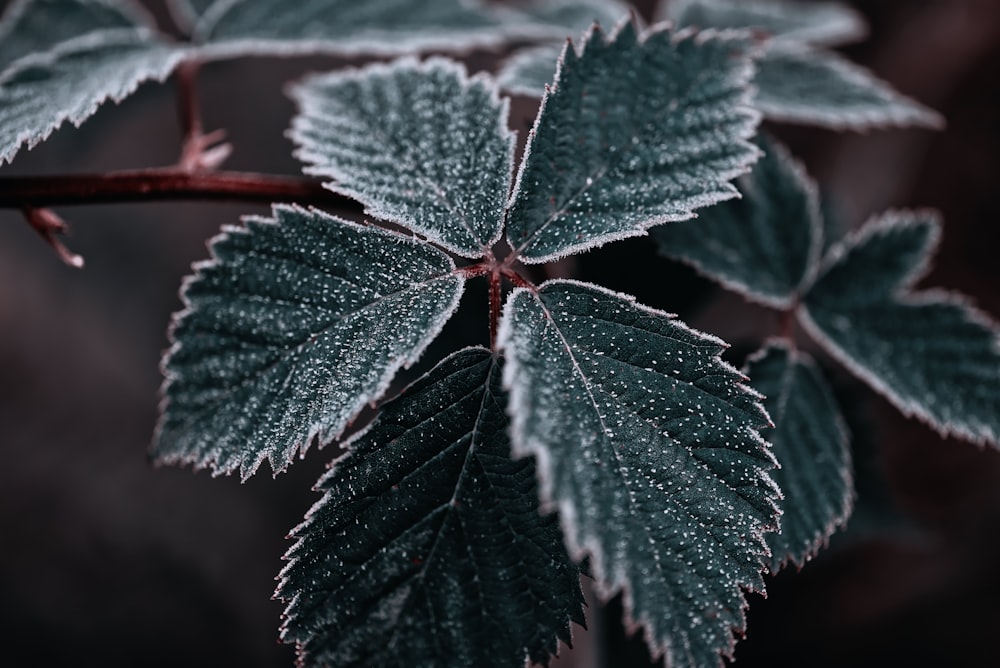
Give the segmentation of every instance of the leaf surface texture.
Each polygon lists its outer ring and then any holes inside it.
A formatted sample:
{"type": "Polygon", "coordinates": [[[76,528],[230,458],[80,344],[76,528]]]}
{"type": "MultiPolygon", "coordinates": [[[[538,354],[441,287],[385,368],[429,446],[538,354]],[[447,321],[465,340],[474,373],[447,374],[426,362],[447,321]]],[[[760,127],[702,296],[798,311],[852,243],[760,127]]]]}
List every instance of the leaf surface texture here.
{"type": "Polygon", "coordinates": [[[212,243],[214,259],[199,266],[183,292],[186,307],[172,329],[173,346],[166,359],[165,405],[153,454],[161,461],[207,467],[220,474],[239,470],[245,479],[267,458],[275,472],[281,470],[317,435],[322,443],[336,437],[367,403],[380,399],[397,370],[414,362],[456,307],[464,284],[449,257],[432,247],[394,233],[349,223],[316,211],[278,205],[273,219],[247,218],[245,228],[229,228],[212,243]]]}
{"type": "Polygon", "coordinates": [[[529,140],[510,208],[507,237],[511,246],[524,262],[539,263],[625,237],[640,235],[651,225],[693,217],[693,210],[734,196],[736,191],[728,181],[746,170],[758,153],[746,140],[754,132],[758,117],[747,105],[747,85],[752,73],[749,36],[678,36],[663,27],[639,36],[633,23],[626,23],[608,39],[596,27],[590,31],[579,54],[571,44],[565,49],[554,88],[546,94],[529,140]]]}
{"type": "Polygon", "coordinates": [[[296,539],[277,594],[289,601],[281,638],[298,643],[305,666],[469,666],[522,668],[527,660],[546,663],[555,652],[558,639],[569,642],[569,621],[584,622],[578,570],[566,554],[556,516],[539,514],[534,462],[529,457],[512,461],[499,360],[480,347],[455,352],[384,408],[372,428],[349,443],[349,451],[317,485],[324,495],[293,534],[296,539]]]}
{"type": "Polygon", "coordinates": [[[402,225],[465,257],[479,257],[500,238],[513,161],[514,138],[507,128],[507,102],[499,99],[492,83],[484,77],[468,78],[460,65],[436,58],[421,64],[409,59],[354,71],[311,77],[292,92],[301,110],[293,125],[292,138],[300,146],[297,155],[309,165],[305,172],[335,179],[327,186],[362,202],[370,215],[402,225]]]}
{"type": "Polygon", "coordinates": [[[726,344],[689,328],[668,315],[639,306],[627,297],[585,284],[552,280],[537,291],[515,290],[505,308],[498,342],[508,359],[503,379],[511,394],[512,438],[515,453],[537,456],[543,500],[558,509],[570,551],[576,559],[589,553],[599,593],[606,597],[623,589],[628,617],[644,626],[654,653],[666,653],[668,666],[683,667],[721,665],[720,654],[733,651],[733,631],[744,628],[742,589],[762,589],[761,572],[767,553],[763,532],[775,523],[778,492],[769,475],[774,460],[757,430],[770,424],[757,394],[744,384],[744,377],[718,357],[726,344]]]}

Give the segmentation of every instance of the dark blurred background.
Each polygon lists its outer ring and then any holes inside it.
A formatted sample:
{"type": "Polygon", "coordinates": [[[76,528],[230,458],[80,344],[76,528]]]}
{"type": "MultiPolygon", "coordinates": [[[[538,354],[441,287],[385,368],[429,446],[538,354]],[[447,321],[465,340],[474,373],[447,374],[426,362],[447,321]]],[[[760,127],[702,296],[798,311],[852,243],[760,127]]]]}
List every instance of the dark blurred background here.
{"type": "MultiPolygon", "coordinates": [[[[292,666],[294,651],[276,642],[281,605],[270,599],[288,542],[284,538],[317,497],[310,489],[336,451],[314,449],[276,480],[263,471],[248,482],[150,465],[146,455],[157,413],[160,360],[170,316],[180,305],[177,289],[192,262],[206,258],[205,240],[243,214],[267,211],[248,204],[143,203],[56,209],[73,225],[67,245],[87,258],[83,272],[64,267],[15,212],[0,210],[0,636],[5,667],[83,663],[106,666],[292,666]]],[[[751,597],[748,637],[736,647],[738,666],[999,665],[1000,589],[1000,453],[955,440],[945,440],[895,410],[835,367],[825,363],[854,431],[858,489],[855,515],[821,555],[800,571],[769,578],[769,598],[751,597]]],[[[944,113],[949,126],[943,132],[888,130],[859,135],[785,126],[768,128],[804,160],[848,226],[889,207],[935,207],[945,214],[945,235],[933,271],[921,284],[969,293],[983,310],[1000,319],[1000,263],[996,259],[1000,218],[1000,3],[995,0],[875,0],[853,3],[871,22],[870,39],[844,51],[904,92],[944,113]]],[[[732,342],[735,363],[778,325],[773,317],[657,256],[649,239],[635,239],[593,251],[559,270],[627,292],[732,342]]],[[[181,147],[172,83],[147,84],[118,107],[108,105],[79,129],[67,128],[0,170],[5,175],[91,172],[172,164],[181,147]]],[[[283,135],[294,108],[282,92],[285,81],[342,61],[299,58],[213,63],[200,77],[205,129],[225,128],[235,149],[225,168],[295,174],[299,168],[283,135]]],[[[619,601],[591,606],[590,632],[577,631],[577,648],[560,659],[561,666],[649,666],[642,642],[621,630],[619,601]]],[[[487,339],[483,294],[473,287],[459,316],[424,358],[430,363],[455,346],[487,339]]],[[[524,134],[535,115],[531,101],[517,100],[510,123],[524,134]]],[[[492,67],[497,55],[477,52],[468,61],[474,67],[492,67]]],[[[162,0],[147,4],[162,21],[168,21],[162,0]]],[[[648,18],[654,3],[640,2],[636,9],[648,18]]]]}

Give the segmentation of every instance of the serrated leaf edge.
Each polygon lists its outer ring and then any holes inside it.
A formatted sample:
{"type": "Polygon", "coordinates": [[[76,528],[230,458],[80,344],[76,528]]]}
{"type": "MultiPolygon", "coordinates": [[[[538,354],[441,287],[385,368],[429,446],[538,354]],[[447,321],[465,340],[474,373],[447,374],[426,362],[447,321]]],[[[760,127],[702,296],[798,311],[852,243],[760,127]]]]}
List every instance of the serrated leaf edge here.
{"type": "MultiPolygon", "coordinates": [[[[762,114],[753,104],[755,89],[751,83],[755,72],[754,60],[758,52],[749,52],[742,65],[729,74],[744,88],[735,106],[744,118],[737,133],[741,144],[751,157],[746,165],[719,173],[720,191],[712,196],[704,197],[690,206],[692,210],[687,216],[671,215],[655,216],[635,224],[629,229],[592,237],[586,241],[568,246],[557,252],[542,256],[525,257],[520,251],[528,248],[536,236],[551,223],[551,218],[515,250],[519,260],[525,264],[543,264],[599,247],[611,242],[646,235],[651,227],[664,223],[690,219],[697,216],[695,209],[739,197],[739,192],[730,180],[748,171],[761,152],[749,139],[756,133],[762,114]]],[[[508,216],[517,198],[536,134],[549,99],[557,90],[565,60],[572,50],[573,58],[580,58],[591,40],[605,35],[597,23],[582,36],[578,50],[569,38],[558,60],[552,86],[546,86],[533,124],[528,136],[507,205],[508,216]]],[[[641,32],[631,16],[617,24],[604,41],[611,43],[627,31],[635,32],[637,44],[641,44],[657,33],[670,33],[671,42],[675,44],[688,39],[701,43],[712,40],[733,41],[747,38],[747,31],[731,30],[712,30],[698,31],[691,29],[674,30],[671,22],[658,23],[641,32]]]]}
{"type": "MultiPolygon", "coordinates": [[[[278,463],[265,451],[256,454],[249,466],[244,460],[239,464],[241,482],[246,482],[258,469],[265,459],[270,463],[274,477],[285,471],[297,455],[302,459],[314,441],[320,449],[340,438],[364,407],[383,398],[396,374],[403,368],[409,368],[418,361],[429,344],[434,340],[457,309],[464,290],[465,280],[450,257],[441,252],[441,257],[447,261],[458,284],[455,296],[449,309],[445,310],[427,329],[424,338],[410,355],[393,361],[383,373],[379,383],[371,394],[358,397],[348,417],[337,432],[325,432],[316,424],[311,424],[306,438],[289,453],[287,461],[278,463]]],[[[213,249],[216,244],[227,239],[234,234],[249,234],[246,226],[224,225],[219,233],[207,241],[211,255],[209,259],[192,263],[192,272],[183,278],[179,292],[183,307],[172,315],[167,331],[170,345],[160,358],[160,369],[163,379],[160,388],[159,416],[154,430],[153,445],[159,442],[169,401],[168,389],[177,377],[167,368],[171,357],[182,346],[175,336],[175,331],[184,318],[194,310],[187,296],[188,286],[200,278],[203,269],[217,266],[218,260],[213,249]]],[[[379,227],[360,225],[334,216],[314,207],[304,208],[295,204],[273,204],[271,218],[255,215],[242,216],[240,221],[271,225],[277,225],[277,211],[310,215],[317,213],[352,229],[383,234],[395,240],[425,248],[434,248],[406,235],[379,227]]],[[[213,458],[198,462],[183,454],[156,454],[155,464],[180,465],[191,465],[194,472],[210,468],[212,477],[232,474],[237,468],[217,469],[213,458]]]]}
{"type": "MultiPolygon", "coordinates": [[[[592,538],[584,538],[583,544],[576,544],[572,537],[582,533],[575,529],[576,511],[568,501],[554,501],[551,478],[552,462],[545,447],[525,434],[526,392],[514,382],[516,362],[509,357],[503,372],[502,384],[509,394],[508,411],[511,424],[511,450],[514,457],[535,456],[542,512],[555,510],[558,514],[567,550],[573,560],[579,562],[589,557],[595,592],[604,603],[620,592],[623,598],[623,621],[630,636],[640,630],[654,660],[664,657],[668,666],[673,663],[673,649],[670,644],[653,637],[650,622],[646,615],[635,616],[630,585],[626,582],[610,583],[607,575],[610,571],[602,562],[601,550],[592,538]]],[[[543,283],[536,289],[518,287],[512,290],[504,306],[497,336],[497,349],[501,351],[511,343],[511,312],[516,295],[527,293],[540,304],[547,317],[551,321],[548,310],[537,293],[546,286],[558,284],[574,285],[601,292],[624,301],[642,312],[667,318],[688,331],[724,348],[730,347],[722,339],[691,327],[672,314],[639,303],[634,296],[614,291],[598,285],[571,279],[553,279],[543,283]]],[[[763,573],[770,553],[765,534],[778,528],[762,522],[761,527],[746,539],[755,540],[761,547],[761,567],[763,573]]],[[[749,384],[749,377],[718,356],[718,364],[744,380],[739,389],[746,395],[760,402],[765,397],[749,384]]],[[[755,430],[750,430],[760,452],[774,467],[780,467],[767,441],[755,430]]],[[[722,648],[718,665],[722,665],[722,656],[732,659],[740,626],[732,626],[730,630],[727,647],[722,648]]],[[[739,583],[740,591],[766,595],[765,588],[739,583]]],[[[768,475],[763,478],[778,499],[784,498],[772,477],[768,475]]],[[[749,603],[743,595],[740,616],[744,630],[749,603]]],[[[588,377],[580,371],[588,396],[593,398],[588,377]]],[[[574,354],[560,331],[556,328],[577,368],[574,354]]],[[[780,517],[780,508],[772,501],[773,517],[780,517]]],[[[771,421],[762,404],[760,410],[771,421]]]]}
{"type": "MultiPolygon", "coordinates": [[[[508,164],[513,165],[516,140],[516,134],[508,128],[510,99],[501,96],[496,82],[488,73],[482,72],[469,76],[463,64],[447,58],[433,57],[420,61],[416,56],[407,56],[385,64],[376,64],[310,76],[288,88],[288,94],[299,107],[299,113],[294,117],[292,126],[285,135],[298,146],[292,154],[305,164],[302,171],[310,175],[336,179],[322,184],[325,188],[363,203],[368,199],[357,190],[339,185],[336,180],[344,177],[345,172],[335,166],[314,166],[318,162],[324,161],[326,157],[305,148],[302,133],[310,126],[308,115],[316,113],[316,107],[312,101],[312,96],[304,90],[310,84],[325,84],[347,81],[363,82],[371,75],[388,75],[414,69],[420,72],[426,72],[436,68],[455,74],[464,91],[479,85],[487,92],[499,111],[497,121],[500,136],[507,142],[508,164]]],[[[365,204],[365,213],[378,219],[392,222],[403,226],[430,242],[462,257],[476,260],[487,256],[490,249],[503,235],[504,211],[500,212],[497,228],[478,254],[449,243],[431,230],[413,230],[415,221],[404,220],[379,206],[365,204]]],[[[470,235],[475,238],[475,231],[466,227],[470,235]]],[[[506,176],[509,189],[510,174],[506,176]]]]}
{"type": "MultiPolygon", "coordinates": [[[[771,568],[771,573],[776,573],[792,563],[799,571],[823,549],[828,546],[830,537],[840,528],[844,526],[852,514],[856,497],[852,463],[850,455],[850,432],[840,413],[835,411],[834,420],[838,434],[838,441],[848,455],[845,466],[838,471],[850,492],[843,500],[843,504],[808,548],[801,559],[796,559],[792,554],[785,554],[775,568],[771,568]]],[[[811,356],[795,347],[788,339],[774,337],[765,341],[761,348],[749,355],[741,371],[747,373],[749,365],[766,357],[772,348],[780,348],[788,354],[790,363],[782,377],[782,404],[787,401],[788,372],[792,366],[798,364],[818,375],[826,382],[822,372],[811,356]]]]}

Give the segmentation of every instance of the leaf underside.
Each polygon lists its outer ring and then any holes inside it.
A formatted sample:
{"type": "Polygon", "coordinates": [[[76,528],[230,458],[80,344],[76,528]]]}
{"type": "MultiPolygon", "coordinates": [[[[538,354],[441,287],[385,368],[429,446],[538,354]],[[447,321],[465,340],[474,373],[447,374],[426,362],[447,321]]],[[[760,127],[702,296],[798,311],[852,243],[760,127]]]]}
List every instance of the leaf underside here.
{"type": "Polygon", "coordinates": [[[507,128],[507,102],[499,100],[494,86],[485,77],[468,78],[459,64],[435,58],[424,63],[406,59],[389,65],[376,65],[360,70],[311,77],[291,92],[300,108],[291,135],[298,147],[297,156],[310,165],[305,172],[335,179],[327,186],[362,202],[369,214],[404,226],[465,257],[479,257],[500,238],[513,161],[514,136],[507,128]]]}
{"type": "Polygon", "coordinates": [[[771,551],[770,570],[775,573],[787,562],[800,567],[817,553],[834,531],[845,523],[850,513],[853,495],[852,467],[847,431],[831,389],[812,359],[782,342],[772,342],[750,358],[745,371],[752,379],[755,388],[766,396],[764,404],[776,426],[761,433],[772,444],[774,454],[781,467],[772,474],[784,496],[781,503],[780,531],[767,534],[767,541],[771,551]]]}
{"type": "Polygon", "coordinates": [[[555,515],[539,515],[534,465],[530,458],[512,460],[499,361],[483,348],[469,348],[453,354],[383,408],[373,427],[349,444],[349,451],[317,485],[324,495],[293,533],[295,540],[276,595],[289,602],[281,639],[297,643],[304,666],[433,666],[523,668],[526,659],[547,664],[560,639],[569,643],[569,620],[584,623],[578,569],[567,557],[555,515]]]}
{"type": "Polygon", "coordinates": [[[838,2],[811,2],[780,0],[673,0],[668,6],[671,16],[679,27],[713,28],[718,29],[751,28],[769,35],[777,39],[828,45],[837,45],[863,37],[868,30],[864,20],[856,11],[838,2]]]}
{"type": "Polygon", "coordinates": [[[744,628],[742,589],[762,589],[761,572],[768,553],[762,533],[776,522],[777,490],[769,476],[774,461],[756,430],[769,424],[757,394],[744,385],[744,377],[718,357],[726,344],[690,329],[671,317],[636,305],[627,297],[573,281],[551,281],[536,293],[516,289],[505,307],[498,344],[508,358],[503,380],[511,395],[512,440],[515,453],[537,455],[543,501],[558,508],[571,555],[578,558],[589,552],[599,594],[605,597],[624,589],[627,615],[645,627],[653,654],[665,653],[670,667],[721,665],[720,653],[732,653],[734,631],[744,628]]]}
{"type": "Polygon", "coordinates": [[[799,314],[804,325],[834,356],[907,415],[915,415],[944,434],[953,434],[975,442],[1000,445],[1000,328],[958,296],[938,291],[913,292],[912,285],[925,269],[938,237],[938,222],[932,214],[908,212],[885,215],[866,224],[861,230],[830,251],[822,271],[799,314]]]}
{"type": "Polygon", "coordinates": [[[172,329],[173,346],[165,360],[165,401],[153,453],[160,462],[192,464],[226,474],[239,470],[245,480],[266,457],[274,471],[281,471],[317,435],[322,443],[338,436],[365,405],[380,398],[397,370],[414,362],[456,307],[464,284],[445,253],[403,236],[375,228],[360,227],[313,210],[278,205],[272,219],[246,218],[246,229],[230,228],[212,242],[213,260],[201,265],[183,290],[186,307],[172,329]]]}
{"type": "Polygon", "coordinates": [[[792,44],[775,44],[765,52],[758,64],[758,71],[754,81],[758,90],[755,104],[768,119],[807,124],[831,128],[856,130],[890,126],[915,126],[939,129],[944,123],[939,114],[894,91],[890,85],[878,79],[867,70],[830,51],[813,50],[792,44]]]}
{"type": "Polygon", "coordinates": [[[622,238],[639,235],[652,225],[692,217],[693,210],[736,195],[729,180],[746,171],[758,153],[746,140],[754,132],[759,117],[747,106],[747,84],[752,74],[750,38],[744,34],[677,36],[662,26],[640,37],[632,23],[626,23],[607,39],[595,26],[585,39],[580,53],[567,44],[553,90],[547,91],[530,137],[511,204],[507,238],[523,262],[543,262],[622,238]]]}
{"type": "Polygon", "coordinates": [[[741,177],[736,183],[743,197],[710,207],[700,212],[698,220],[675,223],[654,228],[651,232],[662,254],[689,263],[708,276],[752,299],[771,306],[784,307],[792,303],[818,262],[823,233],[817,190],[802,168],[783,147],[772,141],[761,144],[765,154],[750,174],[741,177]]]}

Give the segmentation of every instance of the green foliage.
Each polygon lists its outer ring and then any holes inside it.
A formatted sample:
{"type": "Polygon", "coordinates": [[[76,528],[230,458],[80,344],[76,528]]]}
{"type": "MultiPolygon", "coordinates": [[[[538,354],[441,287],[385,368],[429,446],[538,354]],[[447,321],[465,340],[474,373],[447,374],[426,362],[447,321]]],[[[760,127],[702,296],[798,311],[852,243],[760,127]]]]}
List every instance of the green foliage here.
{"type": "Polygon", "coordinates": [[[772,474],[784,497],[778,506],[782,511],[779,531],[766,534],[771,552],[770,569],[775,572],[788,562],[800,567],[815,554],[830,535],[848,519],[853,495],[853,477],[847,431],[832,392],[819,369],[807,354],[796,350],[785,341],[772,341],[751,357],[745,371],[753,379],[754,387],[766,395],[765,406],[776,426],[762,433],[772,445],[774,454],[781,467],[772,474]]]}
{"type": "Polygon", "coordinates": [[[757,394],[744,384],[742,375],[719,359],[725,343],[686,327],[668,315],[638,306],[630,298],[577,282],[555,281],[544,284],[536,293],[516,289],[506,306],[498,345],[508,358],[504,381],[510,392],[514,451],[537,456],[543,499],[560,510],[571,555],[591,555],[598,590],[607,595],[623,588],[630,617],[646,627],[653,652],[664,653],[670,666],[703,666],[718,663],[718,652],[732,653],[732,630],[744,627],[742,589],[763,589],[759,565],[767,553],[763,533],[774,525],[779,494],[769,475],[774,459],[756,431],[770,424],[757,394]]]}
{"type": "Polygon", "coordinates": [[[106,100],[121,100],[145,80],[166,78],[180,62],[254,54],[396,54],[428,49],[458,51],[517,39],[538,42],[507,62],[495,79],[445,59],[416,57],[308,77],[290,89],[298,110],[290,134],[307,174],[323,177],[326,188],[359,202],[374,220],[360,224],[290,204],[223,230],[182,290],[185,307],[172,326],[154,458],[248,478],[265,459],[279,473],[314,440],[348,448],[318,484],[322,496],[296,531],[276,595],[288,605],[281,639],[297,644],[305,666],[523,666],[526,660],[547,663],[583,616],[579,573],[591,574],[601,600],[623,592],[628,621],[642,625],[651,651],[673,666],[719,666],[745,628],[746,590],[764,590],[763,571],[806,562],[848,517],[853,491],[847,431],[819,364],[794,345],[795,318],[828,353],[902,409],[947,434],[1000,446],[1000,346],[997,325],[955,294],[914,290],[939,233],[932,214],[888,214],[835,244],[826,238],[815,185],[782,145],[753,137],[761,117],[851,130],[883,125],[940,125],[939,117],[826,48],[860,36],[866,30],[857,13],[829,2],[686,0],[669,6],[675,24],[640,30],[619,2],[556,0],[513,6],[458,0],[305,0],[171,0],[171,11],[189,35],[171,42],[128,3],[111,0],[25,0],[14,3],[0,23],[0,163],[47,137],[66,120],[79,125],[106,100]],[[661,250],[755,301],[782,312],[783,334],[749,359],[745,375],[721,359],[726,343],[599,286],[561,279],[534,285],[526,268],[651,230],[661,250]],[[490,282],[492,349],[466,348],[448,356],[396,397],[380,405],[399,369],[415,364],[457,308],[466,280],[486,275],[490,282]],[[501,88],[544,95],[519,165],[501,88]],[[578,44],[554,45],[596,19],[619,26],[608,34],[593,25],[578,44]],[[349,435],[351,424],[367,405],[378,411],[372,423],[349,435]],[[502,305],[503,280],[515,286],[502,305]]]}
{"type": "Polygon", "coordinates": [[[296,538],[277,593],[289,602],[282,638],[299,644],[301,658],[307,665],[358,666],[450,665],[503,667],[524,665],[526,658],[543,663],[556,652],[558,638],[569,643],[569,620],[584,623],[578,568],[568,559],[555,515],[540,515],[533,460],[510,458],[506,394],[500,386],[501,359],[483,348],[469,348],[451,355],[385,407],[372,428],[345,444],[349,451],[317,485],[324,495],[293,534],[296,538]]]}

